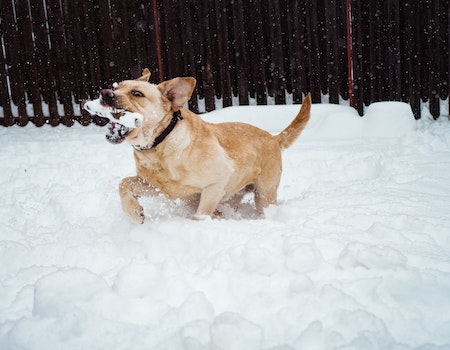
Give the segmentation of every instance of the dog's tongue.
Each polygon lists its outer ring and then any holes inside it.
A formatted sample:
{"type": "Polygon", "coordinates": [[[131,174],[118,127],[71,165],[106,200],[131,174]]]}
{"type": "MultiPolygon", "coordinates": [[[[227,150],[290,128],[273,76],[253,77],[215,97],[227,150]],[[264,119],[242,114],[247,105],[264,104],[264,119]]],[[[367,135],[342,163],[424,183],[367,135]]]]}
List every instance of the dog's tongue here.
{"type": "Polygon", "coordinates": [[[108,123],[107,128],[106,139],[110,142],[114,144],[116,144],[120,143],[124,141],[126,136],[130,129],[128,127],[116,122],[112,122],[108,123]]]}

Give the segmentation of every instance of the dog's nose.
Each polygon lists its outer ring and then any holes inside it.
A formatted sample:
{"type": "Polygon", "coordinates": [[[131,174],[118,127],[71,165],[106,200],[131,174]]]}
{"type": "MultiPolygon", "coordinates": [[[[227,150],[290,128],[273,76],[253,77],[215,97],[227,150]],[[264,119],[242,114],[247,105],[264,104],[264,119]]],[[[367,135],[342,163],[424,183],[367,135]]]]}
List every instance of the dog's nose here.
{"type": "Polygon", "coordinates": [[[115,101],[115,96],[114,92],[110,89],[104,89],[100,91],[101,99],[101,104],[107,105],[113,107],[114,107],[115,101]]]}

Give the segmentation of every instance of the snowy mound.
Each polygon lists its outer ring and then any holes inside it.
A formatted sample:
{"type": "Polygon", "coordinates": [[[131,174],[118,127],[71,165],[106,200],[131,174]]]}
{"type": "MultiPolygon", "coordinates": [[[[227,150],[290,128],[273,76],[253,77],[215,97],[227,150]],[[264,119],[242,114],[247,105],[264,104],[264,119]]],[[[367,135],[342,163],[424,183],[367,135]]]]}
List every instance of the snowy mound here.
{"type": "MultiPolygon", "coordinates": [[[[161,196],[140,199],[148,218],[144,225],[133,225],[122,212],[118,189],[121,178],[136,175],[131,147],[112,147],[103,140],[103,129],[95,126],[1,128],[0,175],[0,349],[47,350],[59,349],[208,350],[361,350],[450,350],[450,122],[447,117],[414,121],[407,105],[395,103],[381,103],[370,106],[362,118],[351,108],[333,105],[313,105],[311,121],[303,135],[283,155],[283,172],[278,193],[278,205],[269,207],[265,219],[255,219],[252,197],[246,198],[238,211],[222,205],[224,220],[194,221],[190,219],[194,210],[188,205],[161,196]]],[[[300,106],[227,107],[203,116],[210,121],[245,120],[275,134],[287,126],[297,113],[300,106]]],[[[109,115],[95,105],[96,112],[109,115]]]]}
{"type": "MultiPolygon", "coordinates": [[[[391,138],[403,136],[414,131],[417,126],[411,108],[408,104],[400,102],[380,102],[372,104],[368,107],[364,116],[360,117],[354,108],[340,105],[320,104],[313,104],[311,111],[311,118],[302,136],[307,138],[320,139],[347,139],[371,137],[391,138]]],[[[213,123],[236,121],[245,122],[259,127],[273,133],[279,133],[292,121],[300,109],[300,105],[279,105],[263,106],[235,106],[213,111],[202,115],[203,120],[213,123]]]]}

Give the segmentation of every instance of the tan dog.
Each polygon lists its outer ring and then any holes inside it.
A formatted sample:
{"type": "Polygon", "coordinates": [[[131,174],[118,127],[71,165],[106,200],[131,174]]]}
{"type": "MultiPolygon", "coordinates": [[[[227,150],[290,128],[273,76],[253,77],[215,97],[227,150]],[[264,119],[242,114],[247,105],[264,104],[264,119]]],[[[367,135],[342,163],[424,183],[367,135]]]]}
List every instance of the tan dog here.
{"type": "Polygon", "coordinates": [[[134,154],[137,176],[125,178],[120,184],[119,189],[123,209],[136,223],[144,223],[143,209],[137,199],[142,196],[164,194],[171,199],[183,199],[198,204],[194,218],[199,219],[213,217],[220,202],[228,202],[237,206],[246,192],[253,191],[256,209],[262,216],[264,208],[271,204],[275,204],[282,168],[281,150],[290,146],[304,129],[310,117],[311,100],[308,93],[297,116],[287,128],[279,134],[274,136],[256,127],[243,123],[229,123],[215,124],[207,123],[191,111],[181,108],[190,98],[196,83],[194,78],[175,78],[157,85],[148,83],[150,72],[145,68],[142,76],[135,80],[127,80],[115,85],[115,90],[102,90],[100,100],[102,105],[111,109],[117,120],[110,123],[106,137],[111,143],[119,143],[126,139],[135,149],[134,154]],[[139,113],[143,115],[142,126],[135,128],[129,128],[119,123],[121,114],[118,110],[139,113]]]}

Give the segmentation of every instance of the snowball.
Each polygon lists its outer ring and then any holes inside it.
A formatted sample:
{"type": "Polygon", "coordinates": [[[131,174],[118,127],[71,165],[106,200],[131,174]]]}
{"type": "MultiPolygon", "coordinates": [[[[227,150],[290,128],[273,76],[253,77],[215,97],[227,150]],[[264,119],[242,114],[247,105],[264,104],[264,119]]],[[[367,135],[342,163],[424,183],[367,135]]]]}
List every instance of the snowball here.
{"type": "Polygon", "coordinates": [[[95,100],[86,101],[83,107],[88,112],[92,115],[97,115],[101,117],[107,118],[113,122],[118,122],[123,125],[129,128],[137,128],[142,126],[143,118],[142,114],[134,112],[129,112],[124,110],[118,109],[119,110],[114,109],[109,106],[102,105],[99,98],[95,100]],[[123,114],[119,119],[115,118],[111,113],[119,113],[123,114]]]}

